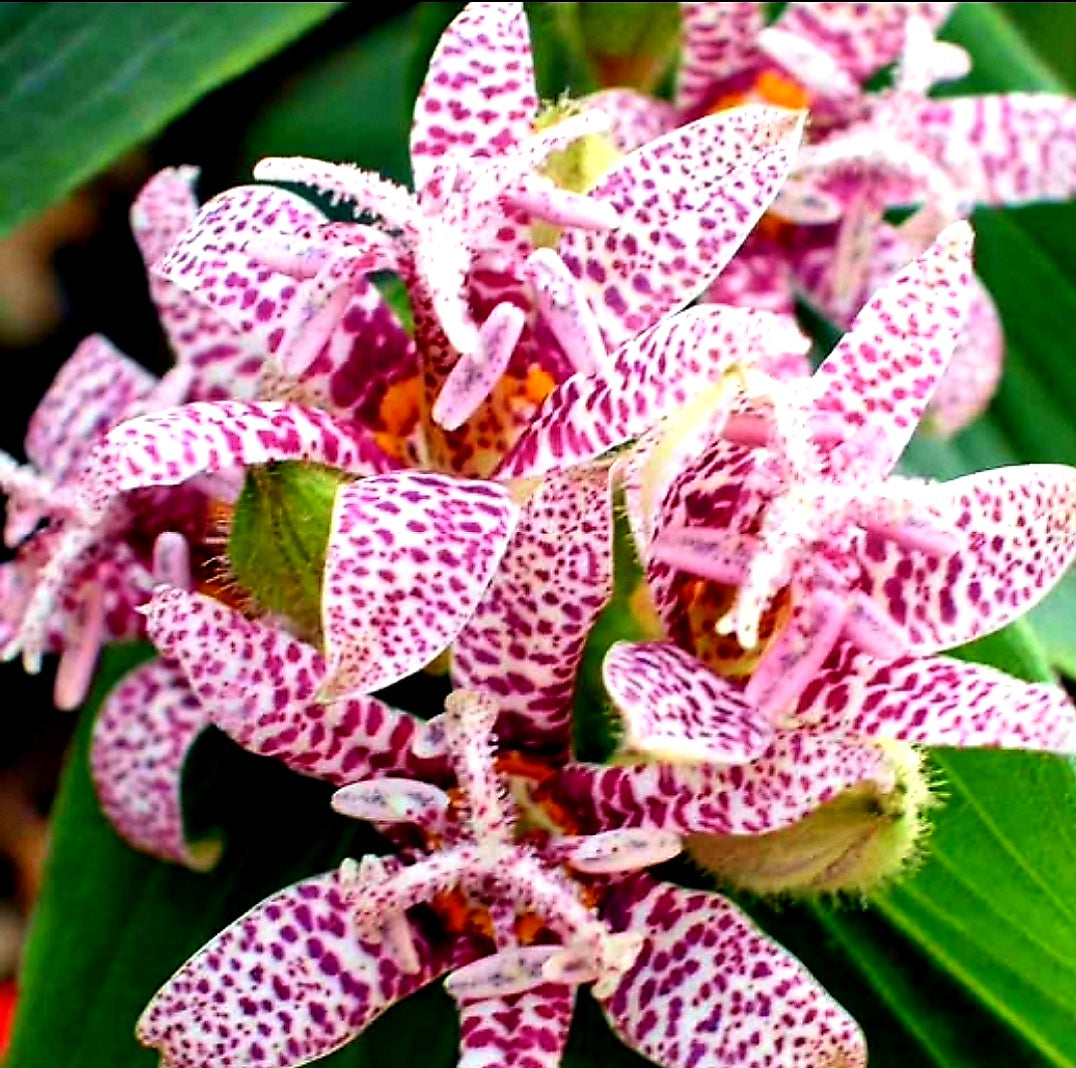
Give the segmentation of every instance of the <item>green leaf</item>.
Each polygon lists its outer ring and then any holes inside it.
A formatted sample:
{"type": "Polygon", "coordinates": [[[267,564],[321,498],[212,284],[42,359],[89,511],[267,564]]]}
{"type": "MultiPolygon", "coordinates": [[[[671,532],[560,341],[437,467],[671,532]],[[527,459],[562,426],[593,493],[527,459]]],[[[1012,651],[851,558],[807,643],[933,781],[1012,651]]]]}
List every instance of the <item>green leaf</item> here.
{"type": "Polygon", "coordinates": [[[294,155],[347,161],[401,183],[410,183],[408,136],[410,117],[408,71],[413,46],[411,16],[400,16],[356,39],[348,42],[318,65],[304,70],[290,80],[276,100],[257,117],[247,133],[239,172],[249,172],[257,161],[265,156],[294,155]]]}
{"type": "MultiPolygon", "coordinates": [[[[205,94],[258,63],[342,6],[338,3],[96,3],[92,4],[36,3],[7,5],[0,21],[0,235],[48,205],[158,131],[205,94]]],[[[227,131],[209,131],[206,136],[229,136],[227,131]]]]}

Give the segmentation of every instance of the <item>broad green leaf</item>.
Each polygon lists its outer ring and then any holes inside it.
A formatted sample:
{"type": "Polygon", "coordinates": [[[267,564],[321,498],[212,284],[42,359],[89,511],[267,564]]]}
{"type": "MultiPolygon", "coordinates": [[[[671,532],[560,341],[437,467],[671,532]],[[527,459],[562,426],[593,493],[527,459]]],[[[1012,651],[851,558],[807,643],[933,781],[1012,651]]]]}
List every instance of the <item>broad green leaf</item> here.
{"type": "MultiPolygon", "coordinates": [[[[96,3],[90,4],[36,3],[8,5],[0,20],[0,235],[33,215],[157,132],[205,94],[266,58],[340,7],[339,3],[96,3]]],[[[207,131],[207,137],[234,137],[234,131],[207,131]]]]}

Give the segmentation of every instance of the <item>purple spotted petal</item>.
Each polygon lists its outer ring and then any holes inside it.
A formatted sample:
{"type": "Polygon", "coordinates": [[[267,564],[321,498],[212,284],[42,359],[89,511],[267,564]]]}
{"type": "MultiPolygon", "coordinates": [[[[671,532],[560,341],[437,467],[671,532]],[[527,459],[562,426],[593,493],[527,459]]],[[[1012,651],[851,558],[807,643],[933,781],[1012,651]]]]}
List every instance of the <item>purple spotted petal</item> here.
{"type": "Polygon", "coordinates": [[[873,745],[812,736],[796,730],[779,731],[770,750],[753,763],[725,768],[710,764],[661,763],[618,766],[568,764],[557,776],[551,788],[553,796],[576,812],[590,831],[626,827],[644,827],[681,833],[760,834],[793,824],[825,802],[859,783],[874,782],[883,790],[893,788],[893,772],[880,748],[873,745]]]}
{"type": "Polygon", "coordinates": [[[820,392],[815,410],[840,416],[853,432],[849,440],[833,450],[837,460],[846,455],[862,477],[882,477],[889,473],[916,428],[954,352],[965,325],[972,292],[971,251],[972,231],[965,222],[950,226],[935,244],[882,288],[857,315],[850,330],[814,374],[813,380],[820,392]]]}
{"type": "Polygon", "coordinates": [[[178,484],[200,475],[274,461],[291,460],[322,464],[360,475],[386,470],[392,463],[369,436],[345,427],[317,409],[273,402],[249,403],[223,401],[192,403],[164,412],[127,421],[112,429],[89,456],[79,484],[80,499],[90,515],[102,514],[117,495],[141,487],[178,484]]]}
{"type": "Polygon", "coordinates": [[[433,473],[400,471],[361,480],[338,491],[324,575],[322,614],[330,676],[325,689],[336,697],[377,690],[418,670],[440,653],[468,621],[493,578],[520,515],[505,488],[493,483],[465,480],[433,473]]]}
{"type": "Polygon", "coordinates": [[[593,199],[612,205],[620,216],[620,226],[609,234],[576,229],[565,231],[557,248],[565,263],[586,289],[610,351],[696,298],[719,273],[770,204],[788,173],[802,133],[803,113],[762,106],[747,106],[707,117],[673,131],[619,161],[589,193],[593,199]]]}
{"type": "Polygon", "coordinates": [[[624,88],[608,88],[585,97],[582,103],[585,108],[599,111],[609,119],[610,127],[607,136],[620,152],[629,153],[656,139],[677,125],[675,108],[668,103],[632,89],[624,88]]]}
{"type": "Polygon", "coordinates": [[[339,873],[332,872],[300,882],[263,901],[229,926],[182,966],[155,996],[138,1022],[137,1035],[142,1044],[157,1048],[168,1068],[287,1068],[325,1055],[350,1041],[387,1008],[473,956],[465,942],[430,943],[417,925],[407,924],[418,957],[419,971],[406,973],[381,944],[359,936],[339,873]]]}
{"type": "Polygon", "coordinates": [[[950,436],[967,426],[987,408],[997,388],[1002,374],[1005,340],[997,308],[982,282],[976,277],[967,323],[952,359],[936,389],[926,414],[927,423],[932,431],[943,436],[950,436]]]}
{"type": "Polygon", "coordinates": [[[569,741],[569,715],[578,666],[589,630],[612,594],[612,506],[606,470],[599,469],[552,476],[530,498],[495,577],[472,618],[460,632],[453,647],[452,678],[457,687],[494,693],[500,710],[498,733],[501,743],[566,751],[569,741]]]}
{"type": "Polygon", "coordinates": [[[600,1002],[614,1030],[626,1044],[664,1068],[695,1068],[702,1065],[734,1065],[738,1068],[820,1068],[825,1065],[859,1068],[866,1066],[866,1045],[857,1025],[792,955],[766,936],[730,902],[716,894],[656,883],[641,875],[616,888],[603,913],[612,929],[644,932],[648,935],[638,958],[610,996],[600,1002]]]}
{"type": "Polygon", "coordinates": [[[960,645],[1000,628],[1030,609],[1052,588],[1076,556],[1076,470],[1062,465],[1025,465],[974,474],[933,487],[929,508],[968,542],[966,548],[942,557],[901,545],[891,539],[869,535],[860,557],[863,587],[907,633],[911,642],[910,650],[921,656],[960,645]]]}
{"type": "Polygon", "coordinates": [[[551,393],[497,470],[498,477],[530,477],[589,460],[639,435],[677,409],[733,367],[766,363],[771,354],[806,353],[807,341],[791,318],[753,310],[705,305],[663,320],[619,349],[609,379],[579,374],[571,376],[551,393]]]}
{"type": "Polygon", "coordinates": [[[205,712],[187,689],[183,675],[174,664],[159,659],[139,667],[126,676],[104,701],[93,727],[89,767],[102,809],[120,835],[138,850],[203,871],[213,865],[219,853],[219,844],[213,841],[191,846],[184,835],[181,795],[181,770],[191,746],[209,723],[205,712]]]}
{"type": "Polygon", "coordinates": [[[863,81],[898,58],[904,49],[908,22],[913,18],[924,19],[933,29],[944,23],[956,5],[952,3],[919,2],[915,3],[883,2],[857,4],[838,2],[794,2],[787,5],[776,25],[782,30],[805,38],[833,57],[842,69],[858,81],[863,81]]]}
{"type": "Polygon", "coordinates": [[[182,166],[162,169],[149,180],[140,191],[130,210],[131,229],[147,269],[156,263],[188,227],[194,222],[198,209],[194,188],[199,173],[196,167],[182,166]]]}
{"type": "Polygon", "coordinates": [[[763,6],[757,2],[681,3],[683,22],[680,65],[677,73],[676,104],[681,111],[694,115],[710,104],[722,83],[752,66],[758,58],[756,39],[764,23],[763,6]]]}
{"type": "Polygon", "coordinates": [[[505,153],[531,133],[531,124],[538,110],[528,26],[522,5],[513,3],[473,3],[454,19],[439,41],[415,107],[410,142],[413,177],[417,189],[424,190],[439,164],[464,165],[474,157],[495,157],[505,153]]]}
{"type": "Polygon", "coordinates": [[[230,189],[209,201],[186,230],[149,272],[151,294],[178,362],[193,371],[192,399],[254,398],[258,392],[266,357],[277,352],[284,337],[286,319],[302,293],[302,285],[290,276],[270,269],[245,248],[267,234],[275,237],[309,231],[324,220],[320,211],[299,196],[273,187],[248,185],[230,189]]]}
{"type": "Polygon", "coordinates": [[[82,342],[62,366],[30,419],[25,442],[26,456],[36,468],[56,483],[72,476],[95,441],[153,390],[156,381],[150,373],[124,355],[101,335],[91,335],[82,342]]]}
{"type": "Polygon", "coordinates": [[[847,650],[823,669],[801,697],[796,714],[810,733],[855,736],[867,739],[891,738],[932,746],[1020,748],[1070,753],[1076,750],[1076,708],[1061,686],[1025,683],[992,668],[942,657],[900,658],[881,665],[877,660],[847,650]]]}
{"type": "Polygon", "coordinates": [[[158,650],[175,662],[209,720],[249,751],[281,760],[294,770],[341,785],[378,775],[423,776],[436,768],[429,760],[419,761],[411,748],[423,731],[423,722],[370,696],[325,705],[317,700],[317,691],[325,676],[325,659],[313,648],[276,627],[252,621],[215,600],[176,589],[161,588],[147,605],[146,631],[158,650]]]}
{"type": "Polygon", "coordinates": [[[603,663],[603,680],[619,712],[624,729],[622,745],[630,751],[647,754],[656,759],[695,761],[726,765],[745,764],[765,754],[774,734],[765,717],[735,687],[706,668],[698,659],[667,642],[628,643],[619,641],[610,648],[603,663]]]}
{"type": "Polygon", "coordinates": [[[545,984],[532,990],[511,997],[463,1002],[459,1005],[460,1019],[460,1057],[457,1068],[492,1068],[496,1065],[518,1065],[523,1068],[558,1068],[566,1045],[574,1004],[574,989],[565,985],[545,984]]]}
{"type": "Polygon", "coordinates": [[[943,166],[958,168],[966,174],[969,152],[980,168],[975,196],[979,204],[1014,205],[1043,200],[1066,200],[1076,194],[1076,99],[1043,93],[1014,93],[953,98],[928,102],[918,117],[917,130],[923,150],[943,166]]]}

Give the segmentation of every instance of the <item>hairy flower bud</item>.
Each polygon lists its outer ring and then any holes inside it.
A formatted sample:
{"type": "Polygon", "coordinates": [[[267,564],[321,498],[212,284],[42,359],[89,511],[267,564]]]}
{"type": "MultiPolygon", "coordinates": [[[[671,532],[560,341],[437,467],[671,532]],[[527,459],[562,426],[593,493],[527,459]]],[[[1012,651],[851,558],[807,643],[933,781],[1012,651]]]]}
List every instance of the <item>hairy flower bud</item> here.
{"type": "Polygon", "coordinates": [[[327,468],[295,462],[281,462],[249,469],[232,517],[228,546],[229,561],[236,581],[248,591],[259,610],[288,617],[309,637],[317,637],[321,628],[321,588],[334,501],[337,489],[346,477],[327,468]]]}
{"type": "Polygon", "coordinates": [[[895,785],[886,793],[874,782],[865,782],[839,795],[794,825],[762,835],[694,835],[685,840],[687,852],[701,866],[733,886],[758,894],[870,893],[902,873],[915,859],[926,824],[924,813],[933,800],[918,751],[903,743],[885,742],[885,749],[894,773],[895,785]]]}

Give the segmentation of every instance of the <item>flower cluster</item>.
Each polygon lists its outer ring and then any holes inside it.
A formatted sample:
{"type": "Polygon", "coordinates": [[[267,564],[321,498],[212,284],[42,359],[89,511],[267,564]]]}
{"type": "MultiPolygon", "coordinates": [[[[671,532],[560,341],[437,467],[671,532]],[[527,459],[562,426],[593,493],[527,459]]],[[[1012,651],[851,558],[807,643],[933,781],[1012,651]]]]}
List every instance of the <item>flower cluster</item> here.
{"type": "MultiPolygon", "coordinates": [[[[967,74],[971,60],[961,48],[933,37],[957,5],[950,3],[791,3],[768,25],[762,3],[682,3],[683,31],[673,104],[625,88],[600,93],[600,104],[617,116],[617,143],[630,146],[699,116],[756,100],[810,108],[811,120],[806,142],[763,227],[756,230],[711,292],[714,300],[738,305],[789,308],[794,294],[804,297],[832,320],[845,326],[876,289],[931,243],[944,227],[980,205],[1003,206],[1070,198],[1076,191],[1076,170],[1070,161],[1076,134],[1076,102],[1065,96],[1041,92],[931,98],[932,87],[967,74]],[[895,208],[910,214],[897,225],[890,214],[895,208]]],[[[959,347],[936,393],[929,413],[934,430],[953,434],[986,408],[1000,377],[1004,345],[997,310],[984,286],[975,280],[959,347]]]]}
{"type": "Polygon", "coordinates": [[[9,496],[2,624],[7,656],[61,652],[57,701],[79,704],[102,641],[145,635],[160,653],[111,692],[94,723],[91,768],[103,808],[128,842],[161,858],[204,869],[218,847],[185,838],[179,784],[186,753],[211,725],[251,751],[337,785],[336,810],[375,825],[390,848],[282,890],[233,923],[172,976],[145,1011],[137,1035],[171,1066],[300,1065],[336,1050],[396,1001],[442,976],[460,1011],[460,1064],[559,1064],[578,986],[588,984],[616,1034],[658,1065],[855,1066],[867,1057],[859,1028],[795,959],[717,892],[688,890],[648,870],[686,850],[725,881],[754,890],[861,891],[897,874],[912,854],[928,801],[915,745],[1002,746],[1068,753],[1076,747],[1076,710],[1063,691],[937,654],[1004,626],[1042,598],[1076,556],[1076,470],[1056,465],[1013,467],[935,485],[893,473],[923,416],[956,419],[952,369],[981,338],[989,300],[973,273],[969,206],[1069,194],[1076,177],[1049,164],[1071,121],[1069,100],[928,100],[926,89],[960,70],[964,56],[931,36],[950,4],[792,4],[768,27],[755,4],[684,4],[684,51],[675,105],[612,89],[574,104],[539,105],[522,4],[472,3],[445,30],[416,103],[410,144],[415,192],[354,168],[306,159],[263,160],[254,177],[306,186],[354,208],[355,222],[331,221],[300,195],[264,183],[228,190],[198,208],[189,169],[163,171],[141,193],[131,217],[177,366],[158,383],[99,338],[87,340],[61,372],[30,424],[26,467],[4,456],[0,481],[9,496]],[[615,762],[588,764],[572,754],[572,706],[585,643],[613,592],[614,491],[624,495],[653,640],[612,644],[603,674],[622,729],[615,762]],[[812,375],[787,279],[849,328],[812,375]],[[381,691],[419,671],[441,669],[453,687],[442,708],[393,708],[381,691]],[[370,278],[388,271],[403,284],[415,325],[405,330],[370,278]],[[863,83],[897,59],[896,86],[874,94],[863,83]],[[896,204],[919,209],[898,229],[884,220],[896,204]]]}

